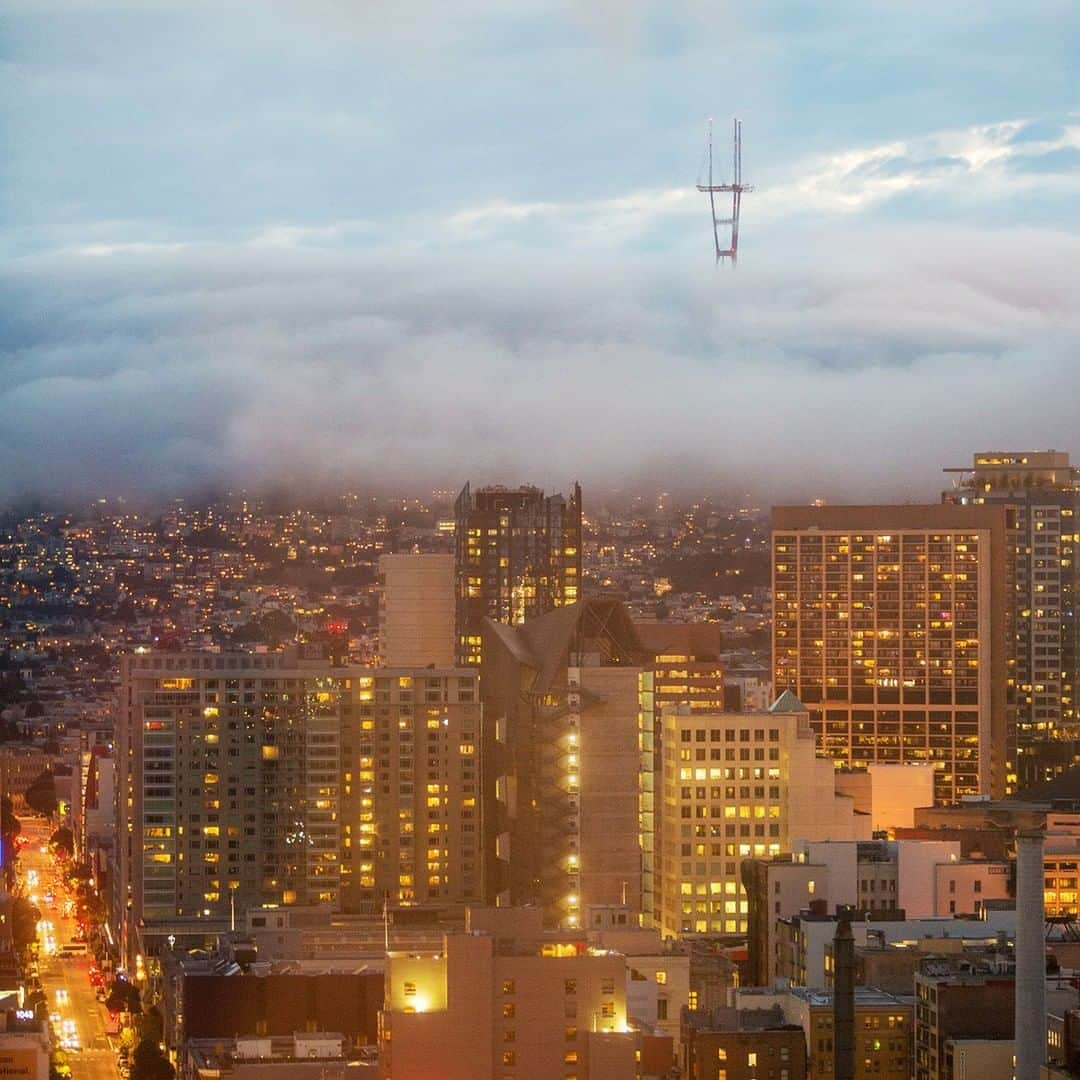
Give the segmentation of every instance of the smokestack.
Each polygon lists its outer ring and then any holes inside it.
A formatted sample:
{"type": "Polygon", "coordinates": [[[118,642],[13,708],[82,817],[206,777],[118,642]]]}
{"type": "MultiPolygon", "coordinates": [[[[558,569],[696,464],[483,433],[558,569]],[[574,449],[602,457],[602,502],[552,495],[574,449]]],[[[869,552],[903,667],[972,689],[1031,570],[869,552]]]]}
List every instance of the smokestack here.
{"type": "Polygon", "coordinates": [[[1017,834],[1017,864],[1016,883],[1017,927],[1015,945],[1016,976],[1015,995],[1015,1028],[1016,1080],[1037,1080],[1046,1055],[1045,924],[1043,883],[1044,869],[1044,842],[1041,830],[1017,834]]]}
{"type": "Polygon", "coordinates": [[[833,949],[834,969],[833,1017],[835,1054],[833,1075],[836,1080],[854,1080],[855,1072],[855,966],[854,941],[849,918],[841,917],[838,922],[833,949]]]}

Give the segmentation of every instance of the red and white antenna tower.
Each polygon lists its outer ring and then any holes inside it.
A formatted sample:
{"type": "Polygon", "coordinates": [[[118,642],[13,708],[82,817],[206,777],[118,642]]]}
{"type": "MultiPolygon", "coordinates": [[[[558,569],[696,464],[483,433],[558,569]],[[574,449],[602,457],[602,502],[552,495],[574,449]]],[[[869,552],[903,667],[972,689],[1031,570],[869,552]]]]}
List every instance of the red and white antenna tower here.
{"type": "Polygon", "coordinates": [[[733,176],[731,184],[713,184],[712,120],[710,119],[708,129],[708,183],[696,185],[698,191],[709,193],[712,216],[716,262],[729,258],[733,268],[737,260],[741,197],[743,193],[754,191],[753,186],[742,184],[741,159],[741,120],[734,119],[733,156],[733,176]],[[715,194],[718,192],[732,194],[732,210],[730,218],[717,218],[715,194]],[[721,249],[719,237],[721,225],[730,226],[730,245],[726,248],[721,249]]]}

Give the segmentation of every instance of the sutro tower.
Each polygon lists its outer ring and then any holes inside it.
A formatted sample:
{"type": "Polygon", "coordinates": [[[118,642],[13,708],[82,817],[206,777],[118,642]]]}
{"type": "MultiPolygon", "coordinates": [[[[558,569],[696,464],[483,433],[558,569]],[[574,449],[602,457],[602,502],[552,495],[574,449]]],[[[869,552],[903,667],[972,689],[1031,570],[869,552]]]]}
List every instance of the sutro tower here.
{"type": "Polygon", "coordinates": [[[753,186],[742,184],[741,163],[741,120],[734,119],[733,158],[733,173],[732,184],[713,184],[712,122],[710,118],[708,132],[708,171],[706,184],[697,184],[697,190],[709,193],[712,216],[716,261],[718,265],[723,258],[730,258],[733,268],[737,261],[739,224],[741,197],[743,193],[753,191],[753,186]],[[730,192],[732,196],[732,208],[731,217],[726,219],[717,217],[715,196],[716,192],[730,192]],[[721,225],[730,225],[730,245],[723,250],[720,245],[719,232],[721,225]]]}

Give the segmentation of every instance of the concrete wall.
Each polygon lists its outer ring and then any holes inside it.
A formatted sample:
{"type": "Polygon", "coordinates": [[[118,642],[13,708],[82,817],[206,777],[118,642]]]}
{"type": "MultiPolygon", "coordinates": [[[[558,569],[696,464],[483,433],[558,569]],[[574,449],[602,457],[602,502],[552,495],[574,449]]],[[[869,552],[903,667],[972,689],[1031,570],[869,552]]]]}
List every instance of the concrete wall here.
{"type": "Polygon", "coordinates": [[[437,667],[453,667],[455,654],[455,560],[453,555],[435,554],[386,554],[379,558],[381,586],[379,617],[379,657],[382,666],[421,667],[433,664],[437,667]]]}
{"type": "Polygon", "coordinates": [[[581,668],[583,703],[580,731],[580,807],[581,905],[626,903],[634,912],[640,910],[642,884],[639,833],[639,781],[641,757],[638,740],[638,668],[593,666],[581,668]]]}
{"type": "Polygon", "coordinates": [[[935,868],[935,914],[940,915],[976,913],[989,900],[1009,900],[1010,864],[1005,862],[970,862],[952,863],[939,863],[935,868]]]}
{"type": "Polygon", "coordinates": [[[903,765],[873,764],[868,767],[868,773],[871,779],[872,817],[872,827],[874,831],[882,831],[897,827],[911,827],[914,823],[914,811],[917,807],[933,805],[934,796],[934,769],[932,764],[909,764],[903,765]]]}
{"type": "Polygon", "coordinates": [[[908,918],[919,918],[937,914],[935,899],[936,865],[960,859],[960,843],[951,841],[895,841],[897,847],[898,907],[903,909],[908,918]]]}
{"type": "Polygon", "coordinates": [[[859,898],[858,890],[857,845],[849,842],[811,842],[792,845],[797,850],[805,853],[807,862],[824,866],[827,870],[829,892],[827,897],[831,910],[838,904],[857,906],[859,898]]]}
{"type": "Polygon", "coordinates": [[[946,1042],[946,1055],[951,1051],[953,1064],[953,1080],[1014,1080],[1014,1040],[966,1040],[962,1039],[946,1042]]]}

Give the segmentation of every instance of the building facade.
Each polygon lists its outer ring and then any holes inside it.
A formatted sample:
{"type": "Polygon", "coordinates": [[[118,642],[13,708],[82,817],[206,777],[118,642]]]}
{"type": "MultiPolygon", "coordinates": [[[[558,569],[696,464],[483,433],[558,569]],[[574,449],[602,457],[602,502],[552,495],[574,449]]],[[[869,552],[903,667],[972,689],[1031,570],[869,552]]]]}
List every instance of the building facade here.
{"type": "Polygon", "coordinates": [[[935,802],[950,803],[970,794],[1004,795],[1010,784],[1015,738],[1010,694],[1010,555],[1004,506],[885,506],[776,507],[773,511],[772,530],[774,606],[773,657],[776,690],[790,689],[809,707],[820,750],[840,767],[861,768],[876,763],[931,762],[935,768],[935,802]]]}
{"type": "Polygon", "coordinates": [[[807,1074],[806,1038],[802,1029],[785,1023],[780,1009],[765,1012],[770,1021],[745,1028],[733,1025],[755,1014],[751,1013],[736,1014],[730,1029],[706,1015],[689,1013],[684,1029],[681,1051],[681,1075],[688,1080],[804,1080],[807,1074]]]}
{"type": "Polygon", "coordinates": [[[120,929],[126,954],[135,949],[136,927],[169,926],[177,920],[226,919],[238,910],[264,903],[336,903],[339,893],[339,826],[340,721],[338,683],[324,663],[309,666],[290,653],[262,654],[141,651],[121,658],[121,684],[116,740],[118,825],[118,895],[122,905],[120,929]]]}
{"type": "Polygon", "coordinates": [[[723,645],[723,635],[719,623],[682,623],[671,621],[651,622],[635,620],[635,628],[643,644],[654,656],[653,666],[654,690],[658,721],[664,707],[685,705],[695,712],[719,713],[725,711],[725,687],[724,674],[719,658],[723,645]]]}
{"type": "Polygon", "coordinates": [[[916,1013],[915,1030],[915,1080],[952,1080],[954,1063],[949,1044],[956,1040],[978,1039],[1013,1040],[1015,1030],[1015,977],[1009,960],[988,954],[985,960],[976,963],[971,957],[932,957],[922,961],[915,976],[916,1013]]]}
{"type": "Polygon", "coordinates": [[[427,667],[448,668],[454,666],[456,597],[455,588],[455,558],[448,554],[385,554],[379,558],[379,664],[388,667],[427,667]]]}
{"type": "Polygon", "coordinates": [[[620,904],[636,913],[651,914],[653,883],[653,707],[649,653],[642,646],[624,606],[611,600],[590,599],[511,627],[488,620],[484,629],[484,659],[481,681],[486,733],[484,757],[492,770],[489,845],[492,857],[489,894],[511,905],[539,904],[553,924],[580,925],[581,913],[588,906],[620,904]]]}
{"type": "Polygon", "coordinates": [[[628,1029],[626,1007],[626,959],[615,953],[591,950],[570,938],[541,937],[538,910],[500,909],[471,913],[470,933],[446,936],[444,949],[438,954],[389,953],[386,972],[386,1006],[380,1018],[380,1076],[390,1080],[419,1080],[436,1075],[446,1080],[631,1080],[636,1076],[637,1037],[628,1029]]]}
{"type": "Polygon", "coordinates": [[[944,493],[944,500],[967,505],[1004,505],[1012,510],[1010,540],[1015,549],[1015,671],[1017,727],[1021,787],[1050,777],[1036,765],[1041,754],[1032,745],[1049,740],[1080,738],[1080,717],[1075,696],[1080,680],[1080,545],[1080,469],[1070,465],[1069,454],[1053,451],[975,453],[970,467],[945,470],[956,475],[954,487],[944,493]]]}
{"type": "Polygon", "coordinates": [[[792,841],[834,837],[855,840],[870,822],[855,817],[852,799],[836,795],[833,763],[817,756],[808,713],[792,694],[786,693],[765,713],[699,713],[685,706],[663,711],[660,906],[660,929],[666,937],[705,933],[743,934],[748,928],[748,904],[740,870],[744,859],[772,857],[791,850],[792,841]]]}
{"type": "MultiPolygon", "coordinates": [[[[907,1001],[873,988],[855,987],[854,1077],[858,1080],[885,1078],[889,1080],[911,1080],[911,1053],[912,1007],[907,1001]]],[[[740,1010],[780,1007],[786,1021],[801,1028],[807,1041],[807,1077],[829,1080],[835,1075],[835,1030],[832,992],[796,987],[785,990],[753,988],[736,991],[735,1002],[740,1010]]]]}
{"type": "Polygon", "coordinates": [[[456,637],[457,663],[470,666],[480,663],[484,619],[515,625],[582,598],[581,488],[576,483],[569,499],[561,495],[545,496],[541,489],[490,487],[473,491],[466,483],[455,504],[456,584],[456,637]]]}
{"type": "Polygon", "coordinates": [[[380,912],[385,901],[392,906],[478,904],[482,900],[483,846],[481,751],[481,713],[477,671],[469,669],[407,668],[341,669],[338,678],[342,697],[341,760],[342,900],[345,911],[380,912]]]}

